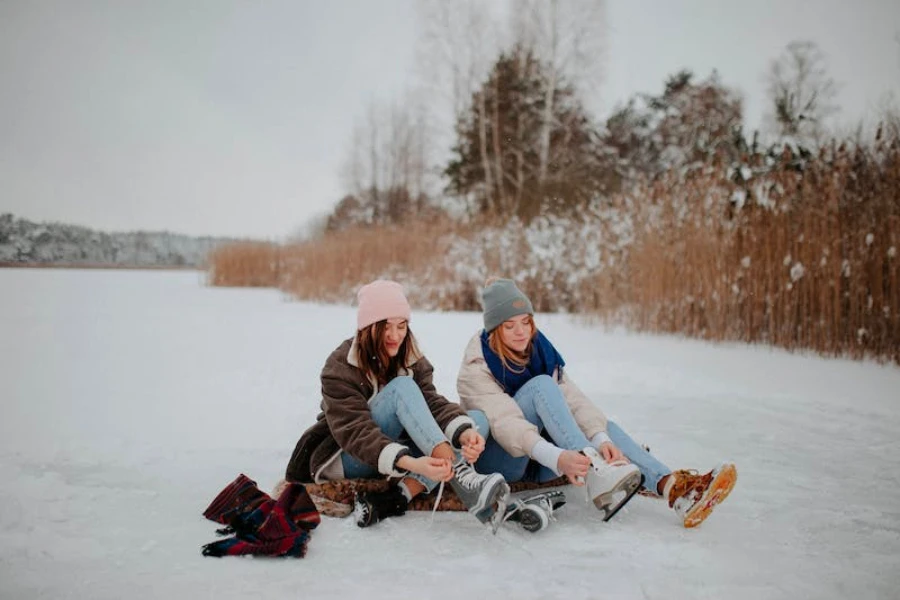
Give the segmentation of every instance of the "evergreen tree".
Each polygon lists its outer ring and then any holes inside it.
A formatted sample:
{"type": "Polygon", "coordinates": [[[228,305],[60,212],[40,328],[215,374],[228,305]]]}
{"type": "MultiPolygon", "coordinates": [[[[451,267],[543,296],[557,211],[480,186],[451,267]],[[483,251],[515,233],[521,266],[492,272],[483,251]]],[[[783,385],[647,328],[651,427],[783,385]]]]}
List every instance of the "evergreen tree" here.
{"type": "Polygon", "coordinates": [[[474,93],[468,110],[459,117],[456,127],[457,142],[453,148],[453,157],[445,170],[450,193],[472,199],[479,214],[517,215],[527,219],[547,208],[555,209],[582,206],[602,187],[599,135],[571,86],[559,81],[553,92],[548,168],[542,184],[540,178],[540,138],[542,114],[546,106],[545,86],[547,68],[530,51],[517,47],[498,58],[487,79],[474,93]]]}

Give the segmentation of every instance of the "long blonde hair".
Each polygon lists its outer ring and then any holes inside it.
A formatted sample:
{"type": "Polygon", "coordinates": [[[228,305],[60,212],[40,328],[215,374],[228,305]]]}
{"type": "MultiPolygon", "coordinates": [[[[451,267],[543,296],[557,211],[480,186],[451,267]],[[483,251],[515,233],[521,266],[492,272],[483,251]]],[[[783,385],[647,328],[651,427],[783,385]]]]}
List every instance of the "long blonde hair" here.
{"type": "Polygon", "coordinates": [[[488,347],[499,357],[504,368],[515,373],[519,373],[524,372],[525,368],[529,361],[533,346],[533,341],[538,332],[533,315],[531,315],[530,326],[531,324],[531,333],[528,345],[526,347],[524,353],[519,353],[507,346],[503,341],[499,330],[502,326],[502,324],[490,331],[488,335],[488,347]]]}

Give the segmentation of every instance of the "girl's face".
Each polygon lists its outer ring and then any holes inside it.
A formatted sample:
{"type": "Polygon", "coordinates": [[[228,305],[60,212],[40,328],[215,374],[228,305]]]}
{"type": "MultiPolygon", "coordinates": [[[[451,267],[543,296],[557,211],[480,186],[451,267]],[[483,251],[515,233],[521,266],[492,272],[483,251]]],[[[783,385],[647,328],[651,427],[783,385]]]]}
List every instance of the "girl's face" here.
{"type": "Polygon", "coordinates": [[[513,317],[503,322],[499,327],[500,339],[505,346],[520,354],[524,353],[533,334],[533,321],[531,315],[526,314],[513,317]]]}
{"type": "Polygon", "coordinates": [[[406,320],[401,318],[392,318],[387,320],[382,342],[387,353],[392,358],[397,356],[401,345],[406,337],[408,324],[406,320]]]}

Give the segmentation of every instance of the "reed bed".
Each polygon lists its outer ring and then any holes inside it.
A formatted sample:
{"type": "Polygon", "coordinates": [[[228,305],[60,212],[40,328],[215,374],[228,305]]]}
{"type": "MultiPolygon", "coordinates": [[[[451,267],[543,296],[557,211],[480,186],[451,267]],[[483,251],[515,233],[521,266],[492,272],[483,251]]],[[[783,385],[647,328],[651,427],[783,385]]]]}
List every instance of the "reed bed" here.
{"type": "Polygon", "coordinates": [[[818,156],[797,160],[786,154],[779,162],[763,155],[749,156],[743,165],[730,169],[709,165],[643,182],[576,217],[543,216],[530,224],[489,222],[463,224],[449,219],[410,220],[400,225],[351,228],[297,245],[243,244],[220,248],[210,258],[210,282],[214,285],[276,286],[303,300],[350,302],[358,286],[377,277],[397,278],[407,286],[414,305],[423,308],[478,310],[478,288],[488,274],[513,276],[532,298],[537,309],[592,314],[648,332],[674,333],[706,339],[766,343],[793,350],[806,349],[826,354],[900,361],[900,149],[895,141],[868,148],[824,148],[818,156]]]}

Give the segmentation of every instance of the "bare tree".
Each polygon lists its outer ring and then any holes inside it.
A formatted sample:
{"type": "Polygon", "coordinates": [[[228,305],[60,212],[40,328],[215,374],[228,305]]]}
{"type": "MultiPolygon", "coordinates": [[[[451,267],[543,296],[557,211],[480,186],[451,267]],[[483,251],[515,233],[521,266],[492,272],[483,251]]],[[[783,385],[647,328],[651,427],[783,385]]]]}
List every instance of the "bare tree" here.
{"type": "MultiPolygon", "coordinates": [[[[878,107],[879,123],[879,127],[880,133],[888,139],[900,140],[900,99],[893,90],[883,97],[878,107]]],[[[895,34],[894,39],[897,45],[898,69],[900,73],[900,32],[895,34]]]]}
{"type": "Polygon", "coordinates": [[[292,231],[287,237],[287,241],[291,243],[297,243],[320,239],[327,231],[330,217],[330,213],[317,213],[309,218],[303,223],[292,231]]]}
{"type": "Polygon", "coordinates": [[[407,216],[424,208],[429,150],[422,103],[410,94],[388,105],[372,101],[367,107],[364,118],[356,123],[342,172],[346,195],[333,215],[333,226],[342,226],[348,222],[398,222],[407,216]]]}
{"type": "Polygon", "coordinates": [[[544,84],[544,99],[539,151],[539,168],[538,181],[543,183],[546,178],[550,156],[550,133],[558,124],[553,123],[555,93],[563,76],[576,87],[582,96],[595,92],[602,77],[604,47],[606,35],[605,0],[521,0],[515,4],[512,15],[514,36],[517,43],[529,50],[548,66],[546,80],[544,84]]]}
{"type": "Polygon", "coordinates": [[[357,119],[348,144],[347,155],[341,167],[341,177],[344,189],[348,194],[359,197],[365,189],[365,183],[368,178],[368,169],[364,153],[366,134],[366,122],[357,119]]]}
{"type": "Polygon", "coordinates": [[[403,99],[393,104],[390,110],[389,121],[389,134],[382,142],[382,153],[387,162],[384,166],[386,177],[384,184],[388,195],[386,202],[390,222],[398,222],[408,213],[422,211],[427,194],[426,179],[430,149],[428,144],[429,138],[426,125],[427,115],[425,104],[411,94],[407,94],[403,99]]]}
{"type": "MultiPolygon", "coordinates": [[[[431,139],[446,141],[445,147],[449,150],[453,127],[470,106],[475,93],[486,79],[498,51],[504,44],[489,4],[478,0],[426,0],[417,3],[421,35],[418,44],[419,69],[424,88],[430,93],[432,111],[429,121],[433,124],[443,124],[430,130],[431,139]]],[[[485,185],[489,190],[494,188],[496,178],[489,163],[490,134],[485,128],[481,133],[480,153],[486,175],[485,185]]],[[[482,123],[487,123],[488,108],[483,98],[478,106],[482,123]]]]}
{"type": "Polygon", "coordinates": [[[771,62],[766,78],[770,109],[766,116],[767,126],[773,134],[783,137],[791,137],[804,144],[817,145],[822,143],[826,134],[827,119],[839,111],[836,102],[838,86],[834,79],[829,75],[825,65],[825,56],[815,43],[807,41],[794,41],[788,44],[780,56],[771,62]]]}

